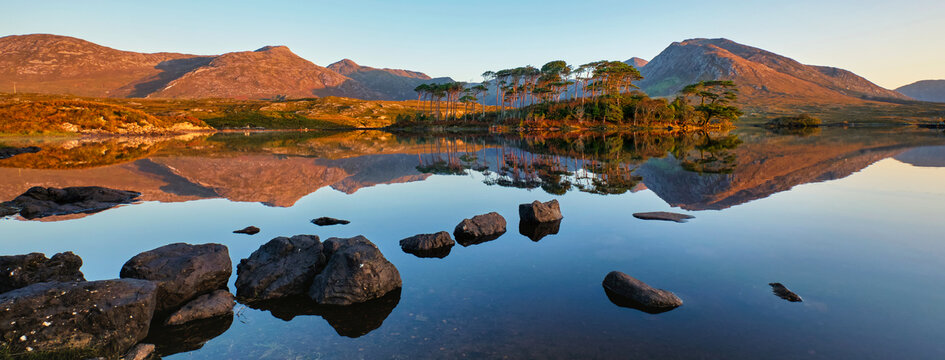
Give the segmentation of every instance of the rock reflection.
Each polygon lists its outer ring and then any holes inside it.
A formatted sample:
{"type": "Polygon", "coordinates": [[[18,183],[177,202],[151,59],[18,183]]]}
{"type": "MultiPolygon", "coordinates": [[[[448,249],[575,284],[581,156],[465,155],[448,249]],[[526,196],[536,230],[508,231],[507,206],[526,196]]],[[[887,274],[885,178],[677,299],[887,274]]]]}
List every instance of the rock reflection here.
{"type": "Polygon", "coordinates": [[[301,296],[245,304],[251,308],[270,312],[274,317],[289,322],[298,316],[321,316],[332,326],[339,335],[352,338],[357,338],[367,334],[376,329],[380,328],[383,323],[400,301],[401,289],[397,288],[380,298],[361,303],[345,306],[319,305],[307,297],[301,296]]]}
{"type": "Polygon", "coordinates": [[[625,297],[622,296],[604,287],[605,294],[612,303],[620,307],[628,308],[637,310],[651,314],[658,314],[670,311],[676,309],[675,307],[671,308],[659,308],[649,307],[625,297]]]}
{"type": "Polygon", "coordinates": [[[519,232],[533,241],[538,242],[546,236],[558,234],[560,226],[562,220],[556,220],[558,221],[540,223],[536,222],[519,221],[519,232]]]}
{"type": "Polygon", "coordinates": [[[141,342],[154,344],[156,348],[156,353],[161,356],[165,356],[197,350],[203,347],[208,341],[221,335],[229,329],[233,322],[233,313],[225,316],[193,321],[177,326],[170,326],[162,325],[163,321],[152,322],[152,326],[147,338],[141,342]]]}

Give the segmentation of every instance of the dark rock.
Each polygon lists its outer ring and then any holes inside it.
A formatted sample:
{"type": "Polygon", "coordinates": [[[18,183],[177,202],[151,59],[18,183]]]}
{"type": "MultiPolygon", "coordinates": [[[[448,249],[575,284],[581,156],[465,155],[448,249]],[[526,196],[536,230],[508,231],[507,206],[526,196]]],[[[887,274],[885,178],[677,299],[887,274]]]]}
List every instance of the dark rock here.
{"type": "Polygon", "coordinates": [[[181,325],[192,321],[227,315],[232,313],[235,302],[234,296],[228,290],[218,290],[211,293],[200,296],[189,302],[180,309],[172,314],[164,323],[170,326],[181,325]]]}
{"type": "Polygon", "coordinates": [[[655,220],[672,221],[680,223],[685,223],[689,219],[695,218],[694,216],[683,214],[674,213],[668,212],[645,212],[643,213],[634,213],[633,216],[639,219],[648,220],[655,220]]]}
{"type": "Polygon", "coordinates": [[[20,148],[12,147],[4,147],[0,148],[0,159],[6,159],[12,157],[16,155],[28,153],[36,153],[42,150],[41,148],[33,146],[20,148]]]}
{"type": "Polygon", "coordinates": [[[558,233],[560,228],[561,220],[556,221],[542,223],[528,222],[521,221],[519,224],[519,233],[536,242],[549,235],[554,235],[558,233]]]}
{"type": "Polygon", "coordinates": [[[785,287],[782,283],[768,283],[772,288],[773,293],[777,296],[785,300],[792,302],[803,302],[802,298],[798,295],[785,287]]]}
{"type": "Polygon", "coordinates": [[[120,360],[143,360],[150,359],[155,350],[155,345],[151,344],[140,343],[136,345],[123,356],[120,360]]]}
{"type": "Polygon", "coordinates": [[[321,217],[310,221],[314,224],[321,226],[337,225],[338,224],[345,225],[350,223],[350,221],[346,220],[337,219],[328,217],[321,217]]]}
{"type": "Polygon", "coordinates": [[[94,213],[120,205],[130,203],[140,196],[139,192],[117,190],[100,187],[86,187],[52,188],[34,187],[7,203],[7,207],[14,207],[20,209],[19,214],[27,219],[32,219],[50,216],[83,213],[94,213]]]}
{"type": "Polygon", "coordinates": [[[671,310],[682,305],[682,301],[670,291],[659,289],[655,289],[644,283],[624,273],[617,271],[612,271],[605,278],[603,282],[603,287],[610,292],[608,295],[617,305],[629,307],[652,313],[659,313],[671,310]],[[620,303],[614,301],[615,297],[620,303]]]}
{"type": "Polygon", "coordinates": [[[117,357],[144,338],[147,334],[156,303],[157,287],[153,282],[133,279],[121,279],[87,282],[43,282],[0,294],[0,342],[0,347],[5,347],[14,354],[26,352],[28,347],[35,351],[51,352],[75,350],[87,350],[104,356],[117,357]]]}
{"type": "Polygon", "coordinates": [[[354,338],[362,336],[380,327],[399,302],[402,290],[398,288],[379,298],[361,303],[346,306],[320,305],[307,297],[291,297],[249,304],[251,308],[268,311],[275,317],[285,321],[292,321],[295,317],[309,315],[322,316],[336,331],[339,335],[354,338]]]}
{"type": "Polygon", "coordinates": [[[245,228],[240,230],[233,231],[233,233],[241,234],[254,235],[260,232],[260,228],[253,226],[249,226],[245,228]]]}
{"type": "Polygon", "coordinates": [[[520,204],[519,207],[520,220],[523,222],[540,223],[558,221],[562,219],[563,217],[561,213],[559,204],[557,200],[553,200],[543,203],[536,200],[528,204],[520,204]]]}
{"type": "Polygon", "coordinates": [[[457,242],[463,246],[467,246],[493,240],[505,233],[506,229],[506,222],[504,218],[496,212],[489,213],[475,216],[470,219],[465,219],[456,226],[453,234],[457,242]]]}
{"type": "Polygon", "coordinates": [[[330,255],[326,255],[329,259],[325,269],[315,277],[308,294],[317,303],[325,305],[347,305],[359,303],[378,298],[402,286],[401,276],[395,266],[388,261],[374,244],[362,236],[346,239],[333,238],[326,240],[325,251],[331,251],[330,255]]]}
{"type": "Polygon", "coordinates": [[[323,268],[327,261],[323,251],[323,246],[318,237],[313,235],[298,235],[291,238],[279,237],[271,240],[252,253],[249,258],[241,260],[237,268],[236,293],[239,298],[248,301],[257,301],[277,298],[294,295],[306,295],[316,274],[323,268]]]}
{"type": "Polygon", "coordinates": [[[192,245],[183,243],[175,243],[140,253],[124,264],[120,272],[120,278],[133,278],[155,281],[158,286],[158,300],[157,311],[162,312],[175,309],[196,297],[225,287],[232,272],[231,261],[226,246],[219,244],[192,245]]]}
{"type": "Polygon", "coordinates": [[[82,259],[71,252],[65,252],[54,255],[50,260],[42,253],[33,253],[25,255],[0,256],[0,293],[2,293],[37,283],[54,281],[61,282],[72,282],[85,281],[84,275],[79,270],[82,265],[82,259]]]}
{"type": "Polygon", "coordinates": [[[400,245],[403,251],[407,253],[413,254],[419,257],[435,257],[442,258],[449,254],[450,249],[456,244],[448,232],[441,231],[434,234],[420,234],[400,240],[400,245]]]}
{"type": "Polygon", "coordinates": [[[15,215],[19,213],[20,209],[16,207],[11,203],[0,203],[0,217],[15,215]]]}
{"type": "Polygon", "coordinates": [[[203,347],[208,341],[221,335],[229,329],[233,322],[234,316],[220,316],[207,319],[193,321],[177,326],[167,326],[160,322],[153,324],[148,336],[144,341],[155,345],[157,355],[164,357],[176,354],[197,350],[203,347]]]}

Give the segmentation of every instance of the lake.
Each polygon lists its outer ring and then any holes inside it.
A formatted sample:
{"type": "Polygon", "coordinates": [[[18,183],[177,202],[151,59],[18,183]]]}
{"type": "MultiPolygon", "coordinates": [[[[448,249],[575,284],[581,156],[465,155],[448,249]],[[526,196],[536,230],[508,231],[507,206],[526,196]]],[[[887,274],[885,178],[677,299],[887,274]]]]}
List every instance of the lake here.
{"type": "Polygon", "coordinates": [[[899,128],[829,128],[785,134],[749,127],[732,132],[675,136],[667,134],[612,134],[440,135],[393,134],[376,131],[227,133],[157,138],[48,139],[0,139],[5,145],[38,145],[43,151],[0,160],[0,200],[10,200],[31,187],[100,186],[142,192],[141,202],[99,212],[28,220],[10,217],[0,220],[2,255],[72,251],[84,259],[82,270],[89,281],[116,278],[123,263],[137,253],[175,242],[225,244],[235,265],[273,237],[312,233],[322,239],[366,235],[401,272],[403,289],[372,303],[328,311],[293,301],[258,309],[238,303],[233,317],[214,320],[177,334],[152,334],[167,359],[532,358],[735,358],[832,359],[945,358],[945,285],[945,186],[945,136],[940,131],[899,128]],[[496,210],[508,220],[508,232],[492,242],[454,247],[445,258],[419,258],[401,251],[398,240],[420,233],[451,231],[462,219],[496,210]],[[620,270],[657,288],[673,291],[685,304],[668,312],[652,314],[613,304],[600,282],[612,270],[620,270]],[[558,199],[564,217],[556,234],[522,234],[519,228],[518,204],[558,199]],[[696,216],[685,223],[639,220],[633,212],[670,211],[696,216]],[[772,282],[780,282],[804,299],[791,303],[772,294],[772,282]],[[350,220],[350,225],[318,227],[309,221],[322,215],[350,220]],[[258,226],[262,233],[252,236],[231,233],[248,225],[258,226]]]}

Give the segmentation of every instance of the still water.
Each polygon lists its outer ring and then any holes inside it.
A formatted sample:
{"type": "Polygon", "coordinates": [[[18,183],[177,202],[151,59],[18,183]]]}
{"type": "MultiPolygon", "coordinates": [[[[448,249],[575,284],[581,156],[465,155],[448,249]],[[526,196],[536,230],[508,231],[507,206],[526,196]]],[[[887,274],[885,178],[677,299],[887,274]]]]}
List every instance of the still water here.
{"type": "Polygon", "coordinates": [[[830,359],[945,358],[945,246],[942,235],[945,231],[945,136],[934,131],[833,129],[804,134],[777,134],[750,128],[731,134],[708,134],[686,137],[637,134],[546,136],[467,136],[431,137],[374,132],[223,134],[162,139],[10,139],[6,143],[39,145],[45,151],[0,160],[0,199],[9,200],[33,186],[101,186],[143,192],[142,202],[100,212],[28,221],[20,218],[0,219],[1,254],[74,252],[84,259],[82,270],[88,280],[116,278],[123,263],[139,252],[175,242],[226,244],[235,265],[272,237],[314,233],[322,238],[363,235],[373,241],[402,274],[403,289],[382,301],[343,313],[314,312],[296,304],[261,311],[238,303],[234,317],[202,325],[160,349],[168,359],[501,358],[797,358],[830,359]],[[495,240],[466,247],[456,245],[444,259],[419,258],[401,251],[398,240],[416,234],[451,230],[461,219],[494,210],[509,220],[508,232],[495,240]],[[614,269],[680,296],[684,305],[667,313],[650,314],[612,304],[600,283],[614,269]],[[518,232],[518,203],[558,199],[564,216],[558,232],[535,241],[518,232]],[[687,223],[638,220],[633,212],[672,211],[696,216],[687,223]],[[805,300],[796,304],[777,298],[767,284],[780,281],[805,300]],[[318,227],[308,221],[321,215],[351,220],[351,225],[318,227]],[[230,233],[251,224],[263,230],[254,237],[230,233]]]}

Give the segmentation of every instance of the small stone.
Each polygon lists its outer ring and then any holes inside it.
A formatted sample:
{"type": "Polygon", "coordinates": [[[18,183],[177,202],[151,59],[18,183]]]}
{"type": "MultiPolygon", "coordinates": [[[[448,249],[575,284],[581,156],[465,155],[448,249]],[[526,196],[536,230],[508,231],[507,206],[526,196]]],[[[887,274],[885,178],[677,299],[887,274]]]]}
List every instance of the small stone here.
{"type": "Polygon", "coordinates": [[[785,300],[792,302],[803,302],[802,298],[798,295],[785,287],[782,283],[768,283],[772,288],[773,293],[777,296],[785,300]]]}
{"type": "Polygon", "coordinates": [[[667,212],[645,212],[641,213],[634,213],[633,216],[639,219],[648,220],[654,220],[671,221],[679,223],[685,223],[689,219],[695,218],[694,216],[683,214],[667,212]]]}
{"type": "Polygon", "coordinates": [[[260,232],[260,228],[253,226],[249,226],[245,228],[240,230],[233,231],[233,233],[241,234],[254,235],[260,232]]]}
{"type": "Polygon", "coordinates": [[[605,278],[603,282],[603,286],[608,293],[607,294],[611,301],[620,306],[629,307],[650,313],[658,313],[668,311],[680,306],[683,304],[682,300],[670,291],[652,288],[647,284],[624,273],[617,271],[612,271],[605,278]]]}
{"type": "Polygon", "coordinates": [[[462,246],[467,246],[493,240],[499,237],[506,232],[506,221],[501,215],[495,212],[475,216],[470,219],[464,219],[455,227],[453,235],[462,246]]]}
{"type": "Polygon", "coordinates": [[[433,257],[442,258],[449,254],[451,247],[455,245],[455,242],[447,231],[443,231],[433,234],[420,234],[400,240],[400,245],[403,251],[407,253],[413,254],[419,257],[433,257]]]}
{"type": "Polygon", "coordinates": [[[338,225],[338,224],[345,225],[350,223],[350,221],[328,217],[322,217],[311,220],[311,222],[319,226],[323,226],[338,225]]]}

